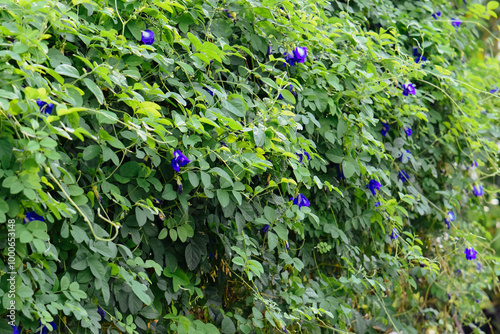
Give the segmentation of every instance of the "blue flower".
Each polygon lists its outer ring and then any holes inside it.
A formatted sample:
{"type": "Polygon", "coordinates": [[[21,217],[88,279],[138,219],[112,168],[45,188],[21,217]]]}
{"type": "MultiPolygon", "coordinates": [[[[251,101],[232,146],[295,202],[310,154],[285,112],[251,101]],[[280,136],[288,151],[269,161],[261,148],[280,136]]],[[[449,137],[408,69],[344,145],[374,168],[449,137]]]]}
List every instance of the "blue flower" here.
{"type": "Polygon", "coordinates": [[[288,241],[285,241],[286,250],[288,251],[290,249],[288,241]]]}
{"type": "Polygon", "coordinates": [[[382,122],[381,122],[383,129],[382,127],[381,133],[384,137],[386,136],[390,128],[388,123],[382,122]]]}
{"type": "MultiPolygon", "coordinates": [[[[405,151],[409,154],[406,154],[406,162],[409,162],[411,159],[411,152],[408,150],[405,151]]],[[[403,157],[404,159],[405,154],[402,154],[400,158],[400,161],[403,162],[403,157]]]]}
{"type": "Polygon", "coordinates": [[[340,164],[336,164],[337,172],[337,177],[340,182],[342,179],[345,180],[345,174],[344,176],[342,169],[341,171],[341,167],[340,164]]]}
{"type": "Polygon", "coordinates": [[[148,29],[141,32],[141,40],[144,44],[148,45],[152,45],[154,42],[155,37],[154,32],[148,29]]]}
{"type": "Polygon", "coordinates": [[[415,63],[418,63],[427,61],[427,58],[424,56],[420,56],[422,55],[418,56],[415,60],[415,63]]]}
{"type": "Polygon", "coordinates": [[[380,191],[380,189],[382,186],[377,180],[373,179],[371,179],[367,185],[366,187],[371,191],[374,196],[376,196],[376,190],[380,191]]]}
{"type": "Polygon", "coordinates": [[[452,24],[455,28],[459,28],[459,26],[460,26],[462,22],[461,21],[456,19],[452,19],[452,24]]]}
{"type": "Polygon", "coordinates": [[[448,229],[450,229],[450,223],[455,220],[455,215],[453,211],[449,211],[446,216],[448,217],[445,217],[445,222],[447,226],[448,229]]]}
{"type": "Polygon", "coordinates": [[[12,327],[12,334],[19,334],[21,333],[20,328],[17,327],[13,325],[11,325],[12,327]]]}
{"type": "MultiPolygon", "coordinates": [[[[285,59],[287,63],[291,66],[294,66],[296,61],[294,57],[294,55],[293,51],[291,51],[285,54],[285,59]]],[[[286,66],[286,63],[282,65],[285,66],[286,66]]]]}
{"type": "Polygon", "coordinates": [[[499,88],[495,86],[494,85],[493,89],[489,90],[491,91],[489,92],[493,94],[499,91],[499,88]]]}
{"type": "Polygon", "coordinates": [[[101,317],[101,321],[104,321],[105,319],[105,312],[99,305],[97,311],[97,312],[101,317]]]}
{"type": "Polygon", "coordinates": [[[304,63],[307,57],[307,47],[297,47],[293,52],[296,62],[303,63],[304,63]]]}
{"type": "Polygon", "coordinates": [[[178,191],[179,195],[183,193],[183,185],[182,184],[178,184],[178,191]]]}
{"type": "Polygon", "coordinates": [[[263,226],[261,230],[262,233],[264,234],[269,230],[270,226],[271,225],[267,224],[263,226]]]}
{"type": "Polygon", "coordinates": [[[398,232],[396,228],[393,228],[391,235],[390,234],[390,239],[393,240],[398,238],[399,236],[398,232]]]}
{"type": "Polygon", "coordinates": [[[408,126],[406,129],[405,127],[405,131],[408,137],[409,135],[409,138],[412,134],[412,129],[408,126]]]}
{"type": "Polygon", "coordinates": [[[477,251],[473,249],[475,248],[469,247],[471,248],[465,248],[464,253],[466,255],[466,259],[468,260],[472,260],[476,259],[477,251]]]}
{"type": "Polygon", "coordinates": [[[42,222],[46,220],[41,216],[37,214],[33,211],[26,213],[24,220],[25,222],[23,223],[26,223],[32,221],[40,221],[42,222]]]}
{"type": "Polygon", "coordinates": [[[273,49],[272,48],[272,44],[270,43],[268,47],[267,54],[265,54],[269,57],[272,53],[273,49]]]}
{"type": "Polygon", "coordinates": [[[299,207],[299,209],[304,206],[307,207],[311,206],[310,205],[310,203],[308,199],[301,193],[295,198],[291,197],[290,200],[294,199],[293,200],[293,205],[298,205],[299,207]]]}
{"type": "Polygon", "coordinates": [[[403,90],[403,95],[405,96],[409,96],[409,94],[416,95],[416,93],[414,85],[411,83],[407,84],[403,84],[402,86],[403,90]]]}
{"type": "Polygon", "coordinates": [[[413,56],[420,56],[420,53],[418,51],[418,47],[413,47],[413,56]]]}
{"type": "Polygon", "coordinates": [[[287,329],[283,326],[282,328],[283,332],[287,334],[288,333],[287,329]]]}
{"type": "Polygon", "coordinates": [[[47,103],[39,99],[36,102],[40,109],[40,112],[47,114],[45,115],[49,115],[51,114],[53,110],[55,105],[51,103],[47,103]]]}
{"type": "Polygon", "coordinates": [[[225,12],[227,17],[228,18],[232,18],[230,12],[229,14],[229,9],[223,9],[223,12],[225,12]]]}
{"type": "Polygon", "coordinates": [[[400,170],[398,175],[402,182],[404,183],[408,181],[409,181],[409,177],[407,173],[405,171],[401,170],[400,170]]]}
{"type": "Polygon", "coordinates": [[[191,161],[185,156],[184,156],[180,150],[176,150],[175,152],[174,150],[174,157],[171,162],[171,165],[173,169],[177,172],[181,171],[180,170],[180,167],[182,167],[188,164],[191,161]]]}
{"type": "Polygon", "coordinates": [[[210,89],[206,87],[203,88],[212,96],[214,96],[214,92],[210,89]]]}
{"type": "Polygon", "coordinates": [[[438,19],[438,17],[441,17],[441,11],[439,11],[433,14],[432,15],[434,19],[438,19]]]}
{"type": "Polygon", "coordinates": [[[381,205],[380,201],[376,201],[378,202],[375,202],[375,207],[377,207],[381,206],[381,205]]]}
{"type": "Polygon", "coordinates": [[[306,156],[309,161],[311,158],[308,152],[307,152],[302,149],[300,152],[296,153],[297,154],[299,158],[299,162],[302,162],[303,160],[303,155],[307,155],[306,156]]]}
{"type": "MultiPolygon", "coordinates": [[[[48,331],[47,325],[46,327],[45,324],[40,330],[38,333],[39,334],[48,334],[49,329],[48,331]]],[[[52,327],[52,331],[55,331],[57,328],[56,324],[54,323],[56,322],[50,322],[50,324],[52,327]]],[[[39,323],[41,326],[41,323],[39,319],[39,323]]]]}
{"type": "Polygon", "coordinates": [[[482,267],[482,264],[479,262],[478,262],[476,267],[478,271],[481,271],[482,267]]]}
{"type": "Polygon", "coordinates": [[[472,164],[471,162],[471,168],[478,167],[478,164],[476,160],[473,160],[472,164]]]}
{"type": "Polygon", "coordinates": [[[475,184],[474,186],[473,184],[473,194],[478,197],[483,195],[484,193],[484,187],[483,189],[482,185],[477,185],[477,189],[475,184]]]}

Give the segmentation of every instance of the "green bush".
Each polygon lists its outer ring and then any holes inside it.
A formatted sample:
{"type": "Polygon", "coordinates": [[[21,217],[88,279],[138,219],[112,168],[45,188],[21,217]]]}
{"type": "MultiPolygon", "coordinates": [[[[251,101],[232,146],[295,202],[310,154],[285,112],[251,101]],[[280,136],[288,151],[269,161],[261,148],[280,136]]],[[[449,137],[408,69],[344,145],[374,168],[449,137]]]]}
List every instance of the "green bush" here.
{"type": "Polygon", "coordinates": [[[485,4],[439,1],[369,1],[255,0],[219,1],[211,0],[125,1],[121,0],[23,1],[0,3],[0,222],[2,258],[0,285],[2,332],[10,332],[8,307],[15,301],[15,323],[22,333],[56,325],[58,333],[293,333],[348,332],[451,333],[472,322],[479,326],[486,321],[481,309],[492,306],[488,296],[500,273],[484,208],[499,190],[491,180],[498,172],[498,61],[492,57],[498,38],[489,30],[487,19],[496,18],[497,1],[485,4]],[[15,242],[15,265],[9,262],[9,246],[15,242]],[[10,292],[12,276],[15,280],[15,294],[10,292]]]}

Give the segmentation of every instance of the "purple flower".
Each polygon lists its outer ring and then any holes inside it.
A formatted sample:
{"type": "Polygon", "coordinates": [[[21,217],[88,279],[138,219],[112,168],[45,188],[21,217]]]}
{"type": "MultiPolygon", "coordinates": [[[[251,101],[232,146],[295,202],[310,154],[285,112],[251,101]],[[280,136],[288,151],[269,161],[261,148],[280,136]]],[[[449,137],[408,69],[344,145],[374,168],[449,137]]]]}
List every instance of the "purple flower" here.
{"type": "Polygon", "coordinates": [[[378,202],[375,202],[374,206],[375,204],[375,208],[376,207],[382,206],[381,205],[380,201],[376,201],[378,202]]]}
{"type": "Polygon", "coordinates": [[[32,221],[40,221],[42,222],[46,220],[41,216],[37,214],[33,211],[26,213],[24,220],[25,222],[23,223],[26,223],[32,221]]]}
{"type": "Polygon", "coordinates": [[[288,333],[287,329],[283,326],[282,328],[283,332],[287,334],[288,333]]]}
{"type": "Polygon", "coordinates": [[[144,44],[148,45],[152,45],[154,43],[154,39],[155,37],[154,32],[148,29],[141,32],[141,40],[144,44]]]}
{"type": "Polygon", "coordinates": [[[410,137],[412,134],[412,129],[408,126],[409,127],[405,128],[405,131],[408,137],[410,137]]]}
{"type": "Polygon", "coordinates": [[[13,325],[11,325],[12,327],[12,334],[20,334],[21,332],[20,333],[20,328],[17,327],[13,325]]]}
{"type": "Polygon", "coordinates": [[[477,251],[473,249],[475,248],[469,247],[471,248],[465,248],[464,253],[466,255],[466,259],[468,260],[472,260],[476,259],[477,251]]]}
{"type": "MultiPolygon", "coordinates": [[[[47,326],[44,325],[40,330],[38,333],[39,334],[48,334],[48,330],[47,326]]],[[[52,327],[52,331],[55,331],[57,328],[56,324],[54,323],[56,322],[50,322],[50,324],[52,327]]],[[[41,326],[41,323],[39,319],[39,323],[41,326]]]]}
{"type": "Polygon", "coordinates": [[[299,209],[304,206],[307,207],[311,206],[310,205],[310,203],[308,199],[301,193],[295,198],[291,197],[290,200],[294,199],[293,200],[293,205],[298,205],[299,207],[299,209]]]}
{"type": "Polygon", "coordinates": [[[380,191],[380,189],[382,186],[377,180],[373,179],[371,179],[367,185],[366,187],[371,191],[374,196],[376,196],[376,190],[380,191]]]}
{"type": "Polygon", "coordinates": [[[307,47],[297,47],[293,52],[296,62],[303,63],[304,63],[307,57],[307,47]]]}
{"type": "Polygon", "coordinates": [[[182,167],[188,164],[190,161],[187,157],[182,154],[180,150],[176,150],[175,152],[174,150],[174,157],[171,162],[171,165],[173,169],[177,172],[181,171],[180,170],[180,167],[182,167]]]}
{"type": "Polygon", "coordinates": [[[178,184],[178,191],[179,195],[182,194],[183,190],[183,185],[182,184],[178,184]]]}
{"type": "Polygon", "coordinates": [[[432,13],[432,17],[435,19],[438,19],[438,17],[441,17],[441,11],[439,11],[433,14],[432,13]]]}
{"type": "Polygon", "coordinates": [[[393,240],[398,238],[399,236],[398,232],[396,228],[393,228],[391,235],[390,234],[390,239],[393,240]]]}
{"type": "Polygon", "coordinates": [[[406,162],[409,162],[411,160],[410,155],[411,157],[411,152],[408,150],[405,151],[409,154],[403,154],[402,153],[400,160],[402,163],[403,161],[403,159],[405,155],[406,155],[406,162]]]}
{"type": "Polygon", "coordinates": [[[452,19],[452,21],[451,21],[453,26],[457,29],[461,24],[462,22],[461,21],[456,19],[452,19]]]}
{"type": "Polygon", "coordinates": [[[477,185],[477,189],[475,184],[474,186],[473,184],[473,194],[477,197],[482,196],[484,193],[484,187],[483,189],[482,185],[477,185]]]}
{"type": "Polygon", "coordinates": [[[45,102],[39,99],[36,102],[40,109],[40,112],[47,114],[45,115],[50,115],[52,112],[54,108],[54,104],[45,102]]]}
{"type": "Polygon", "coordinates": [[[403,95],[405,96],[409,96],[409,94],[416,95],[415,88],[413,84],[411,83],[407,84],[403,84],[402,86],[403,90],[403,95]]]}
{"type": "Polygon", "coordinates": [[[427,58],[424,56],[419,56],[415,59],[415,63],[418,63],[427,61],[427,58]]]}
{"type": "Polygon", "coordinates": [[[228,18],[232,18],[230,12],[229,14],[229,10],[227,9],[223,9],[223,12],[225,12],[227,17],[228,18]]]}
{"type": "Polygon", "coordinates": [[[105,312],[102,308],[98,306],[97,313],[98,311],[98,313],[101,317],[101,321],[104,321],[105,319],[105,312]]]}
{"type": "MultiPolygon", "coordinates": [[[[291,51],[286,54],[285,55],[285,59],[288,64],[293,67],[294,66],[296,62],[293,51],[291,51]]],[[[286,66],[286,64],[282,64],[285,66],[286,66]]]]}
{"type": "Polygon", "coordinates": [[[478,164],[476,160],[473,160],[472,164],[471,162],[471,168],[478,167],[478,164]]]}
{"type": "Polygon", "coordinates": [[[453,211],[449,211],[446,216],[445,218],[445,222],[447,226],[448,229],[450,229],[450,223],[455,220],[455,215],[453,211]]]}
{"type": "Polygon", "coordinates": [[[402,182],[404,183],[408,181],[409,181],[409,177],[407,173],[405,171],[401,170],[400,170],[398,175],[402,182]]]}
{"type": "Polygon", "coordinates": [[[386,136],[390,128],[388,123],[382,122],[381,122],[383,129],[382,127],[381,133],[384,137],[386,136]]]}
{"type": "Polygon", "coordinates": [[[499,91],[499,88],[495,86],[494,85],[493,89],[489,90],[491,91],[489,92],[493,94],[499,91]]]}
{"type": "Polygon", "coordinates": [[[270,226],[271,225],[267,224],[263,226],[261,230],[262,233],[264,234],[269,230],[270,226]]]}

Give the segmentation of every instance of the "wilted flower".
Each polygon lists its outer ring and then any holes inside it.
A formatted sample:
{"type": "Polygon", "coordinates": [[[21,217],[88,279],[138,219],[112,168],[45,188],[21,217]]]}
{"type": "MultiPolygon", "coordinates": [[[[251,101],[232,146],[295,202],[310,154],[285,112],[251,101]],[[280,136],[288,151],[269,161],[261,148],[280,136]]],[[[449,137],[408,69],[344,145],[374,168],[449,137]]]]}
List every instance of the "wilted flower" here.
{"type": "Polygon", "coordinates": [[[409,177],[407,173],[405,171],[401,170],[400,170],[398,175],[402,182],[404,183],[408,181],[409,181],[409,177]]]}
{"type": "Polygon", "coordinates": [[[147,29],[141,32],[141,40],[144,44],[148,45],[152,45],[154,43],[154,39],[155,37],[154,32],[148,29],[147,29]]]}
{"type": "Polygon", "coordinates": [[[409,94],[416,95],[416,93],[414,85],[411,83],[407,84],[403,84],[402,86],[403,90],[403,95],[405,96],[409,96],[409,94]]]}
{"type": "Polygon", "coordinates": [[[412,134],[412,129],[408,126],[409,127],[405,128],[405,133],[406,131],[407,136],[411,136],[412,134]]]}
{"type": "Polygon", "coordinates": [[[36,102],[40,109],[40,112],[47,114],[45,115],[49,115],[51,114],[53,110],[55,105],[54,104],[45,102],[39,99],[36,102]]]}
{"type": "Polygon", "coordinates": [[[270,226],[271,225],[267,224],[265,225],[261,228],[261,232],[264,234],[269,230],[270,226]]]}
{"type": "Polygon", "coordinates": [[[455,215],[453,211],[449,211],[446,216],[445,218],[445,222],[447,226],[448,229],[450,229],[450,223],[455,220],[455,215]]]}
{"type": "Polygon", "coordinates": [[[393,228],[392,232],[390,236],[391,239],[393,240],[398,238],[399,236],[398,232],[396,228],[393,228]]]}
{"type": "Polygon", "coordinates": [[[473,249],[475,248],[469,247],[471,248],[465,248],[464,253],[466,255],[466,259],[468,260],[472,260],[476,259],[477,251],[473,249]]]}
{"type": "Polygon", "coordinates": [[[97,311],[98,313],[101,317],[101,321],[104,321],[105,319],[105,312],[99,305],[97,311]]]}
{"type": "Polygon", "coordinates": [[[382,122],[381,122],[383,129],[382,127],[381,133],[384,137],[386,136],[390,128],[388,123],[382,122]]]}
{"type": "Polygon", "coordinates": [[[461,21],[456,19],[452,19],[452,24],[455,28],[459,28],[459,26],[460,26],[462,22],[461,21]]]}
{"type": "Polygon", "coordinates": [[[40,221],[42,222],[46,220],[41,216],[37,214],[33,211],[26,213],[24,220],[25,222],[23,223],[26,223],[32,221],[40,221]]]}
{"type": "Polygon", "coordinates": [[[376,195],[376,190],[380,191],[380,189],[382,186],[377,180],[373,179],[371,179],[367,185],[367,188],[371,191],[374,196],[376,195]]]}
{"type": "Polygon", "coordinates": [[[483,189],[482,185],[477,185],[477,189],[475,184],[474,186],[473,184],[473,194],[478,197],[483,195],[484,193],[484,187],[483,189]]]}
{"type": "Polygon", "coordinates": [[[433,14],[432,15],[434,19],[438,19],[436,18],[441,17],[441,11],[439,11],[433,14]]]}
{"type": "Polygon", "coordinates": [[[294,199],[293,200],[293,205],[298,205],[299,207],[299,209],[304,206],[307,207],[311,206],[310,205],[310,203],[308,199],[301,193],[295,198],[291,197],[290,200],[294,199]]]}
{"type": "Polygon", "coordinates": [[[494,85],[493,89],[489,90],[491,91],[489,92],[493,94],[499,91],[499,88],[495,86],[494,85]]]}
{"type": "Polygon", "coordinates": [[[182,167],[188,164],[190,161],[187,157],[182,154],[180,150],[176,150],[175,152],[174,150],[174,157],[171,162],[171,165],[173,169],[177,172],[181,171],[180,170],[180,167],[182,167]]]}

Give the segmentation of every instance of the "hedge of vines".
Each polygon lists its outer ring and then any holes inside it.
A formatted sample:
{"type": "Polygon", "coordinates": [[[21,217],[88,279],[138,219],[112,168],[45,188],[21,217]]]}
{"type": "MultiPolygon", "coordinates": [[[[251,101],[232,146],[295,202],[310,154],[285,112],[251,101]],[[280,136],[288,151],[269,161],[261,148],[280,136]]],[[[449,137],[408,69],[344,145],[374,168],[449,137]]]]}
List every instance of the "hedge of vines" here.
{"type": "Polygon", "coordinates": [[[486,324],[482,309],[491,307],[500,272],[484,207],[497,196],[499,123],[498,119],[499,63],[495,58],[497,1],[454,1],[194,0],[76,0],[6,1],[0,3],[0,309],[2,333],[341,333],[459,333],[465,325],[474,328],[486,324]]]}

